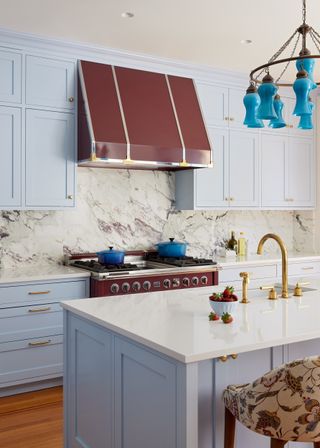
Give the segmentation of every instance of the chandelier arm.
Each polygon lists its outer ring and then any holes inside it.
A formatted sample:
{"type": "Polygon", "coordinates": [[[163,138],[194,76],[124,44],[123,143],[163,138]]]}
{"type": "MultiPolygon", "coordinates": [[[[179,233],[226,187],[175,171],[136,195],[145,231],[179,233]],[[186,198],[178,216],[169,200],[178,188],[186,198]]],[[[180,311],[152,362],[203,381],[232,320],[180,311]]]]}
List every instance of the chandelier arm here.
{"type": "MultiPolygon", "coordinates": [[[[290,64],[291,60],[289,60],[286,64],[284,68],[277,79],[276,79],[275,83],[278,84],[278,83],[284,74],[287,70],[290,64]]],[[[290,57],[291,59],[294,55],[298,44],[300,39],[300,35],[299,32],[295,43],[295,44],[291,53],[290,57]]]]}
{"type": "Polygon", "coordinates": [[[317,36],[318,39],[320,39],[320,35],[312,26],[310,30],[314,33],[313,34],[316,36],[317,36]]]}
{"type": "Polygon", "coordinates": [[[310,31],[310,35],[313,42],[320,54],[320,34],[319,37],[317,37],[317,33],[313,32],[316,31],[312,28],[310,31]]]}
{"type": "MultiPolygon", "coordinates": [[[[299,59],[320,59],[320,54],[315,55],[301,56],[296,56],[289,58],[280,59],[272,62],[261,65],[252,70],[250,74],[250,79],[253,83],[257,83],[260,84],[262,80],[256,79],[258,78],[254,76],[257,71],[263,70],[270,67],[271,66],[288,62],[295,61],[299,59]]],[[[280,83],[276,84],[279,86],[283,86],[288,87],[293,85],[293,83],[280,83]]],[[[317,85],[320,85],[320,82],[318,82],[317,85]]]]}

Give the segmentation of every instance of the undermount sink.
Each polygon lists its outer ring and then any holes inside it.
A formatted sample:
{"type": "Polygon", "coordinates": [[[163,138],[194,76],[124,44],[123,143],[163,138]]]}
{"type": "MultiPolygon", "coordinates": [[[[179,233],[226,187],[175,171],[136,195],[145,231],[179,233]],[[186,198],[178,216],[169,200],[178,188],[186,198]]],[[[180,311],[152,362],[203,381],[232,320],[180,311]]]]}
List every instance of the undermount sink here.
{"type": "MultiPolygon", "coordinates": [[[[306,286],[301,286],[301,288],[303,292],[308,292],[315,291],[318,289],[308,287],[306,286]]],[[[274,285],[277,292],[281,292],[282,286],[280,283],[278,283],[274,285]]],[[[288,285],[288,291],[289,293],[293,293],[295,288],[295,285],[288,285]]]]}

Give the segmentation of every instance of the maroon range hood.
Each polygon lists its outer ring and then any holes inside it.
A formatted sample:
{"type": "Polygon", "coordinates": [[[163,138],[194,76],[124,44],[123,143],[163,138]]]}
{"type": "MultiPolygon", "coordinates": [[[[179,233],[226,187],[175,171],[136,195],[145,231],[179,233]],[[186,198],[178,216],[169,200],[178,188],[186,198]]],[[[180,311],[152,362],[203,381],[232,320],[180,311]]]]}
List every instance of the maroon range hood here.
{"type": "Polygon", "coordinates": [[[176,169],[212,166],[212,152],[193,80],[186,78],[84,61],[79,61],[78,129],[78,157],[80,166],[144,169],[176,169]]]}

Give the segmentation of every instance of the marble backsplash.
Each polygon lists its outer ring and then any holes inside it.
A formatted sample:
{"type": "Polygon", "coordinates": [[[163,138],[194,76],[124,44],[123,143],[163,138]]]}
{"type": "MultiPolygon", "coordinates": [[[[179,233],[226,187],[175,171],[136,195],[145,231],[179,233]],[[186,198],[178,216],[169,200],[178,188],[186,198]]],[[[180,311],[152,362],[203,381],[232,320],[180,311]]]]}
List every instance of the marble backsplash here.
{"type": "MultiPolygon", "coordinates": [[[[22,263],[55,263],[61,260],[64,253],[100,250],[112,245],[118,248],[135,249],[152,247],[154,243],[172,237],[189,242],[189,255],[212,257],[230,234],[231,229],[237,232],[243,231],[249,242],[249,253],[255,252],[258,240],[264,233],[273,232],[280,234],[284,239],[289,250],[312,251],[314,234],[314,212],[246,211],[196,211],[175,211],[174,206],[174,174],[150,171],[134,171],[78,168],[78,189],[76,209],[61,211],[0,211],[0,254],[3,267],[10,267],[22,263]]],[[[266,250],[273,251],[277,248],[270,242],[266,246],[266,250]]]]}

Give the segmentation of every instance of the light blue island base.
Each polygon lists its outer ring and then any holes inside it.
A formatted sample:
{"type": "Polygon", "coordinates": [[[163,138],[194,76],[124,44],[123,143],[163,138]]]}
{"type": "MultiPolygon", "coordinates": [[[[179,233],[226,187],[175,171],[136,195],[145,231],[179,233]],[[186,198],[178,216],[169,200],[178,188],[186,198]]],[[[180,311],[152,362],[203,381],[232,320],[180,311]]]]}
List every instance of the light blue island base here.
{"type": "MultiPolygon", "coordinates": [[[[315,339],[277,347],[265,348],[240,354],[234,359],[230,356],[226,362],[216,359],[188,363],[184,363],[145,346],[65,309],[65,389],[65,448],[223,448],[224,416],[224,409],[221,397],[223,389],[229,384],[236,383],[240,384],[253,380],[273,367],[287,360],[320,353],[320,339],[315,339]]],[[[236,448],[268,448],[270,442],[267,437],[259,436],[238,424],[236,448]]],[[[292,443],[290,447],[304,448],[312,445],[292,443]]]]}

